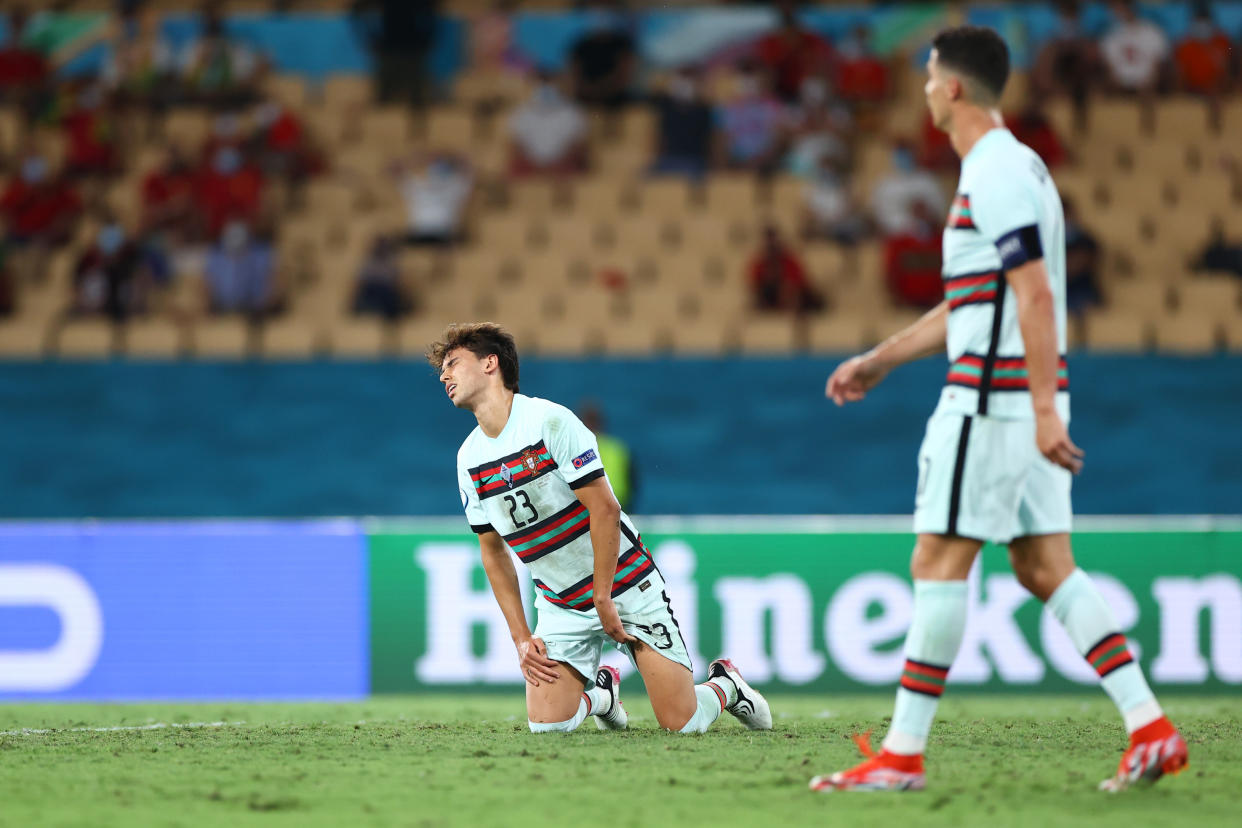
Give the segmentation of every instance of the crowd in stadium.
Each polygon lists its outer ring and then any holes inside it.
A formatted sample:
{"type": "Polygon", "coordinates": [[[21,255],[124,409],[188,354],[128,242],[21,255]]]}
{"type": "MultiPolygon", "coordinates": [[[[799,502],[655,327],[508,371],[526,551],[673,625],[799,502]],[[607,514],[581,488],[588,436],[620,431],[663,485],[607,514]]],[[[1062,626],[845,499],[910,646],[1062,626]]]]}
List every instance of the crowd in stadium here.
{"type": "MultiPolygon", "coordinates": [[[[511,4],[499,3],[470,19],[470,72],[495,79],[495,94],[473,98],[474,113],[504,132],[507,156],[501,169],[486,168],[463,147],[396,141],[378,165],[402,207],[406,225],[371,236],[355,270],[349,305],[356,312],[394,320],[419,310],[417,288],[402,270],[404,247],[458,249],[478,242],[472,206],[516,182],[541,179],[569,182],[595,168],[598,124],[638,107],[652,113],[655,137],[644,166],[649,177],[681,177],[695,185],[722,172],[798,181],[798,222],[780,225],[755,212],[750,260],[733,262],[730,278],[746,281],[754,308],[815,312],[833,301],[812,279],[800,250],[819,241],[843,248],[879,240],[886,291],[895,305],[919,308],[941,301],[940,238],[958,158],[925,116],[917,131],[895,132],[885,119],[911,57],[879,57],[865,25],[834,42],[801,24],[795,3],[779,4],[780,24],[767,34],[722,52],[709,63],[656,72],[643,64],[623,4],[598,4],[600,23],[571,46],[563,72],[532,64],[512,47],[511,4]],[[861,192],[854,179],[863,147],[885,146],[885,169],[861,192]]],[[[56,254],[72,253],[71,295],[64,297],[64,313],[121,320],[156,312],[178,318],[231,313],[254,319],[279,314],[292,294],[281,231],[283,220],[305,209],[307,184],[339,172],[334,141],[280,93],[270,57],[228,31],[219,3],[201,6],[201,34],[178,49],[165,42],[159,8],[133,1],[118,3],[106,62],[94,77],[63,76],[21,7],[11,10],[0,60],[1,128],[12,151],[3,160],[0,315],[19,311],[23,284],[39,280],[56,254]],[[207,134],[177,133],[178,112],[210,112],[207,134]],[[184,288],[186,273],[200,276],[193,291],[184,288]]],[[[1164,95],[1202,97],[1218,129],[1222,103],[1239,89],[1239,48],[1213,21],[1209,3],[1196,4],[1191,27],[1175,43],[1130,2],[1111,2],[1112,24],[1101,39],[1085,34],[1077,2],[1058,2],[1059,29],[1038,48],[1020,95],[1005,114],[1009,128],[1055,169],[1078,162],[1075,142],[1046,113],[1051,101],[1070,101],[1078,127],[1085,128],[1100,97],[1135,98],[1148,113],[1164,95]]],[[[1066,195],[1070,309],[1079,312],[1105,301],[1099,273],[1104,254],[1086,210],[1066,195]]],[[[391,104],[416,106],[407,90],[383,77],[405,65],[378,40],[376,88],[391,104]]],[[[1208,267],[1242,274],[1242,247],[1221,232],[1200,255],[1208,267]]],[[[1242,183],[1236,158],[1219,161],[1242,183]]],[[[451,88],[431,96],[451,100],[451,88]]]]}

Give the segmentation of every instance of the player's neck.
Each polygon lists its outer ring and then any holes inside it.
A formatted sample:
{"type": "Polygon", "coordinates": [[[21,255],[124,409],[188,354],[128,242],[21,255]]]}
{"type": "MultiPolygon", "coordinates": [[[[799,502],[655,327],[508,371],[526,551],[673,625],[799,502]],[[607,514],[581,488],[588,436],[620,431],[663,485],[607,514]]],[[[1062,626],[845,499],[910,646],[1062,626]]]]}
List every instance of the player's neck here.
{"type": "Polygon", "coordinates": [[[959,158],[964,158],[981,138],[992,129],[1003,127],[1003,120],[998,110],[974,106],[965,106],[955,113],[949,132],[950,142],[959,158]]]}
{"type": "Polygon", "coordinates": [[[502,387],[496,391],[487,395],[473,410],[475,416],[481,429],[486,436],[494,439],[500,435],[508,421],[512,408],[514,397],[514,392],[502,387]]]}

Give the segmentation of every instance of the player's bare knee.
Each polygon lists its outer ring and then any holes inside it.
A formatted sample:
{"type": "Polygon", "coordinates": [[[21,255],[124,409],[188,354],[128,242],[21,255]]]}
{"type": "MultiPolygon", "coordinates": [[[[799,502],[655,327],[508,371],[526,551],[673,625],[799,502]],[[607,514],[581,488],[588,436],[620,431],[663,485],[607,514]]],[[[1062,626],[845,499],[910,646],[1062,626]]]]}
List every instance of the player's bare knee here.
{"type": "Polygon", "coordinates": [[[692,704],[663,705],[658,709],[653,708],[659,727],[675,732],[681,731],[694,715],[697,709],[697,700],[692,704]]]}

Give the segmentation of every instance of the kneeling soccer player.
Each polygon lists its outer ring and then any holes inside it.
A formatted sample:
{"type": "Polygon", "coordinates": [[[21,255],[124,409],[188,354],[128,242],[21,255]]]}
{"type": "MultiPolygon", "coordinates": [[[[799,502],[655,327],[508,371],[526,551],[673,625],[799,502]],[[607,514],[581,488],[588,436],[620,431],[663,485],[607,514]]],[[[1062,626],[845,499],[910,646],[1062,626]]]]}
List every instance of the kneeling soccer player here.
{"type": "Polygon", "coordinates": [[[621,511],[599,458],[595,437],[567,407],[518,393],[519,363],[513,336],[491,322],[452,326],[429,348],[428,357],[454,406],[473,412],[478,422],[457,453],[457,467],[462,503],[472,529],[478,534],[485,572],[514,639],[526,684],[529,726],[533,732],[572,731],[591,715],[600,729],[625,729],[628,717],[619,699],[619,672],[599,665],[605,642],[627,653],[642,676],[659,726],[684,733],[703,732],[726,710],[751,730],[772,728],[770,707],[726,658],[711,662],[707,682],[694,686],[690,659],[659,572],[628,516],[621,511]],[[525,620],[516,571],[506,545],[531,569],[536,589],[537,625],[533,635],[525,620]]]}

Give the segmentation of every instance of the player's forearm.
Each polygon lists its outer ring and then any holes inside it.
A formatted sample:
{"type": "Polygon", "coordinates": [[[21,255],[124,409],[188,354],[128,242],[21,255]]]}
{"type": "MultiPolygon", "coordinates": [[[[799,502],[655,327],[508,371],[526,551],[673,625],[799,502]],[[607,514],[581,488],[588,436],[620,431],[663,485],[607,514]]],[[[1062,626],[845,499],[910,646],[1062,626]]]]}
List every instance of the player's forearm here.
{"type": "Polygon", "coordinates": [[[1024,344],[1029,384],[1033,407],[1037,414],[1055,411],[1055,400],[1059,359],[1055,322],[1054,301],[1051,290],[1042,289],[1017,293],[1018,321],[1024,344]]]}
{"type": "Polygon", "coordinates": [[[516,641],[529,637],[530,633],[522,603],[521,594],[517,573],[508,552],[501,547],[500,551],[484,549],[481,557],[486,574],[494,596],[508,626],[512,638],[516,641]]]}
{"type": "Polygon", "coordinates": [[[590,534],[593,550],[593,603],[598,604],[610,600],[617,565],[618,553],[620,546],[620,506],[605,507],[597,506],[590,511],[590,534]]]}
{"type": "Polygon", "coordinates": [[[946,337],[948,310],[949,306],[946,300],[930,310],[918,320],[901,331],[889,337],[870,351],[868,357],[879,364],[890,369],[915,360],[943,352],[946,346],[946,337]]]}

